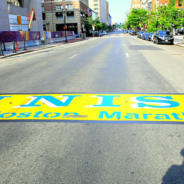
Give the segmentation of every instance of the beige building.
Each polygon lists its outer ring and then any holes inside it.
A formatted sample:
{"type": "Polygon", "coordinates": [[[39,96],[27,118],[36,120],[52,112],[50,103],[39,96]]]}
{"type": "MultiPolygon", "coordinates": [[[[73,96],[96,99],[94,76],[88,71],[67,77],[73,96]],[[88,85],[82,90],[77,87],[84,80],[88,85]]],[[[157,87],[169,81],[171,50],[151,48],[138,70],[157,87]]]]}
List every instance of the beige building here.
{"type": "Polygon", "coordinates": [[[80,32],[86,31],[83,28],[84,21],[89,15],[89,9],[88,0],[69,0],[65,1],[59,0],[42,0],[42,5],[43,25],[43,29],[46,31],[63,31],[65,30],[64,23],[64,18],[63,9],[67,9],[66,18],[66,30],[69,31],[74,31],[76,35],[80,32]],[[83,15],[81,18],[81,14],[83,15]]]}
{"type": "Polygon", "coordinates": [[[89,0],[89,7],[97,13],[100,20],[101,20],[102,16],[101,12],[102,14],[101,9],[101,0],[89,0]]]}

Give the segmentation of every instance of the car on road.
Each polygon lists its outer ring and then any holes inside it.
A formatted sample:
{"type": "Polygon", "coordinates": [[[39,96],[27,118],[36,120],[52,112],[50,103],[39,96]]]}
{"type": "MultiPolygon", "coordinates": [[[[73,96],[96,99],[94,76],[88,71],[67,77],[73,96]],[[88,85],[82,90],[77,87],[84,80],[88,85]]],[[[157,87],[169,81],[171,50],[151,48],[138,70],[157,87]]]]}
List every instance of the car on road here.
{"type": "Polygon", "coordinates": [[[128,33],[128,30],[124,30],[123,34],[124,32],[125,34],[128,33]]]}
{"type": "Polygon", "coordinates": [[[107,35],[107,33],[104,29],[104,31],[102,31],[102,35],[107,35]]]}
{"type": "Polygon", "coordinates": [[[164,43],[170,43],[172,46],[174,43],[174,39],[173,34],[169,31],[157,31],[154,36],[153,38],[153,42],[157,44],[164,43]]]}
{"type": "Polygon", "coordinates": [[[98,32],[97,30],[94,34],[94,36],[100,37],[101,35],[102,37],[102,33],[100,31],[98,32]]]}
{"type": "Polygon", "coordinates": [[[138,31],[137,38],[141,38],[143,33],[144,33],[144,31],[140,31],[139,33],[138,31]]]}
{"type": "Polygon", "coordinates": [[[142,35],[142,39],[145,40],[146,40],[149,35],[150,34],[146,32],[142,35]]]}
{"type": "Polygon", "coordinates": [[[148,35],[146,40],[149,41],[151,41],[152,37],[152,35],[155,33],[149,33],[149,35],[148,35]]]}
{"type": "Polygon", "coordinates": [[[132,35],[137,35],[136,31],[132,31],[131,34],[132,35]]]}

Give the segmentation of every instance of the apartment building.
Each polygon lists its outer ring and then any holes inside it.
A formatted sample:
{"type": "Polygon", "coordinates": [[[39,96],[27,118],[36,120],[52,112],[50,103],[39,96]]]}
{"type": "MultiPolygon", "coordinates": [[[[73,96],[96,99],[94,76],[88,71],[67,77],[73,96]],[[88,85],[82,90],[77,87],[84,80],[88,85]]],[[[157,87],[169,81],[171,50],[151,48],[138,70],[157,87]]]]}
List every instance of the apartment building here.
{"type": "Polygon", "coordinates": [[[141,7],[141,0],[132,0],[131,5],[130,11],[135,8],[138,9],[142,8],[141,7]]]}
{"type": "Polygon", "coordinates": [[[141,8],[145,9],[146,10],[151,11],[152,9],[152,0],[141,0],[141,8]]]}
{"type": "MultiPolygon", "coordinates": [[[[175,4],[177,8],[183,9],[184,7],[184,2],[177,0],[176,1],[176,3],[175,4]]],[[[162,6],[164,5],[167,6],[169,2],[169,0],[159,0],[159,5],[162,6]]]]}
{"type": "Polygon", "coordinates": [[[68,31],[73,31],[77,34],[84,31],[84,26],[83,28],[84,22],[88,16],[92,16],[92,13],[89,8],[88,0],[40,0],[42,1],[42,4],[43,25],[44,30],[51,31],[64,31],[65,29],[68,31]],[[63,9],[67,9],[66,18],[66,28],[64,25],[64,18],[63,9]],[[85,15],[81,17],[81,14],[85,15]]]}
{"type": "Polygon", "coordinates": [[[101,0],[89,0],[89,7],[97,13],[100,20],[101,20],[102,16],[101,5],[101,0]]]}
{"type": "Polygon", "coordinates": [[[37,20],[33,21],[31,28],[32,31],[40,31],[41,35],[43,33],[42,18],[41,4],[41,0],[0,0],[0,7],[1,5],[0,12],[0,18],[1,16],[0,25],[0,31],[28,31],[28,23],[29,23],[27,15],[29,13],[31,13],[31,10],[34,9],[36,14],[36,19],[37,20]]]}
{"type": "Polygon", "coordinates": [[[100,20],[102,21],[100,22],[106,23],[108,26],[109,22],[109,4],[108,0],[89,0],[89,7],[95,11],[95,13],[96,11],[98,15],[100,20]]]}
{"type": "Polygon", "coordinates": [[[108,0],[106,0],[106,24],[109,25],[109,4],[108,0]]]}
{"type": "Polygon", "coordinates": [[[152,11],[156,11],[156,9],[159,5],[159,0],[152,0],[152,11]]]}

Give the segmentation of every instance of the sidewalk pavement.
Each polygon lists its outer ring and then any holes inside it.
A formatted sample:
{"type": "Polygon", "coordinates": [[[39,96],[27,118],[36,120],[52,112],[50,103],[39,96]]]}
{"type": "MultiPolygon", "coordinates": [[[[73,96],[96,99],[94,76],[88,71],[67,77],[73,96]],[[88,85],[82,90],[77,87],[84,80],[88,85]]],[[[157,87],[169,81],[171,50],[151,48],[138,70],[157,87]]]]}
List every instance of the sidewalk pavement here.
{"type": "MultiPolygon", "coordinates": [[[[58,42],[47,44],[39,45],[37,46],[27,47],[27,49],[25,52],[22,47],[22,49],[18,49],[17,53],[13,53],[13,51],[12,50],[8,51],[3,51],[4,55],[5,56],[1,56],[0,54],[0,59],[7,58],[5,57],[10,57],[15,55],[22,54],[35,51],[49,48],[60,46],[66,44],[73,43],[81,41],[83,41],[83,39],[81,38],[76,38],[74,39],[68,40],[68,43],[65,43],[65,41],[58,42]]],[[[90,39],[92,38],[86,38],[86,40],[90,39]]]]}

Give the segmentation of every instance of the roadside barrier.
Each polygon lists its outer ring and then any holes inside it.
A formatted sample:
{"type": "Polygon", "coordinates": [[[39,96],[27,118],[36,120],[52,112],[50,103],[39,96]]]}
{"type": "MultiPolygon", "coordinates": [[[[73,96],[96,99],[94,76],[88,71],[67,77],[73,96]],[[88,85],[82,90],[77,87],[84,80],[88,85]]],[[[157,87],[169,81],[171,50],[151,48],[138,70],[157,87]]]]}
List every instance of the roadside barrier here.
{"type": "Polygon", "coordinates": [[[0,55],[3,56],[4,56],[3,50],[2,47],[2,43],[0,41],[0,55]]]}
{"type": "Polygon", "coordinates": [[[28,50],[26,48],[26,41],[25,37],[23,37],[24,47],[23,51],[24,50],[28,50]]]}
{"type": "Polygon", "coordinates": [[[13,53],[16,53],[15,45],[15,41],[13,41],[13,53]]]}

